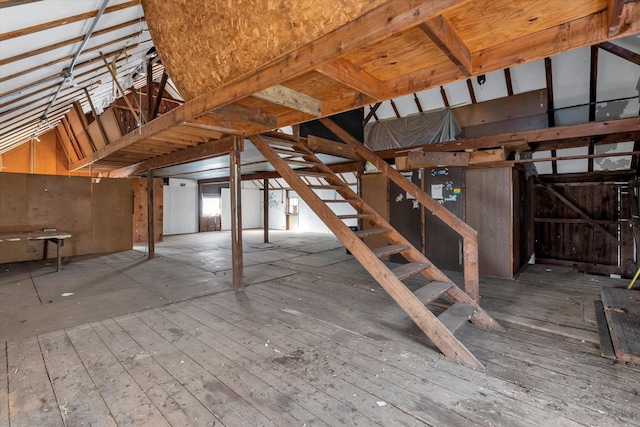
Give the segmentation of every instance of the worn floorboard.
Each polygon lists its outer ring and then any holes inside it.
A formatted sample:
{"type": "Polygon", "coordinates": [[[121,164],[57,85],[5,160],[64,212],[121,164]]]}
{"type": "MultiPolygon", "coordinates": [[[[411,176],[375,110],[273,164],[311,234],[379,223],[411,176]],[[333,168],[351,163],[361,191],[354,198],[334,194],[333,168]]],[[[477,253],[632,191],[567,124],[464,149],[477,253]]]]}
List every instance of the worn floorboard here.
{"type": "MultiPolygon", "coordinates": [[[[144,261],[144,248],[96,257],[79,257],[68,260],[59,276],[41,262],[14,264],[0,271],[0,426],[142,425],[205,426],[439,426],[444,425],[541,426],[640,426],[637,398],[640,387],[640,366],[601,358],[592,303],[603,290],[625,286],[621,280],[584,275],[565,268],[531,265],[515,280],[481,278],[481,305],[506,326],[506,332],[485,331],[467,323],[456,334],[488,369],[475,370],[446,359],[331,235],[271,231],[271,245],[262,245],[262,230],[244,232],[245,292],[231,291],[229,233],[206,233],[168,237],[156,247],[157,260],[144,261]]],[[[406,281],[415,290],[426,282],[419,276],[406,281]]],[[[454,281],[461,282],[460,273],[450,274],[454,281]]]]}

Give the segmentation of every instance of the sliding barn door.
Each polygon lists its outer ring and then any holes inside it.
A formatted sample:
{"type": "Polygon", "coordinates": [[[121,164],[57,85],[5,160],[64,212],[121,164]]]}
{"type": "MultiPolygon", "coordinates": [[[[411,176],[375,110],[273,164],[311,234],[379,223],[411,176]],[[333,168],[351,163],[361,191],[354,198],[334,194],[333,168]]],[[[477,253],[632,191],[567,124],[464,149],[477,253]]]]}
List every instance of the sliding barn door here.
{"type": "Polygon", "coordinates": [[[535,187],[535,234],[536,240],[535,249],[537,263],[554,264],[574,267],[582,271],[601,274],[625,274],[633,260],[633,242],[632,231],[629,225],[629,201],[627,184],[613,181],[606,182],[538,182],[535,187]]]}

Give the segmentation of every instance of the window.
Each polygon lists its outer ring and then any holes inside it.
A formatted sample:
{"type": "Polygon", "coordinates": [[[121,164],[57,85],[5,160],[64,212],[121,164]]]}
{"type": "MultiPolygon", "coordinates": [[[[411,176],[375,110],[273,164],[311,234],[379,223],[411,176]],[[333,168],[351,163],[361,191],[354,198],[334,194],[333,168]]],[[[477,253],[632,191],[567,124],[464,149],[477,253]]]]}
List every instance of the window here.
{"type": "Polygon", "coordinates": [[[203,195],[202,200],[202,216],[213,216],[221,214],[221,197],[215,197],[203,195]]]}
{"type": "Polygon", "coordinates": [[[287,199],[287,215],[298,215],[298,198],[296,197],[291,197],[287,199]]]}

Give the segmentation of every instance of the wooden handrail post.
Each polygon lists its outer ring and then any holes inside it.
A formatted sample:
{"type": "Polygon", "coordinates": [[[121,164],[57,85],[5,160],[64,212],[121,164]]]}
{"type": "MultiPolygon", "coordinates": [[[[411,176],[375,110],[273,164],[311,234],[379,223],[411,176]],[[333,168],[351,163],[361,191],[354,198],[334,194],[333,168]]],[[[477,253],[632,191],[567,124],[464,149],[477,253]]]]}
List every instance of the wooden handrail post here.
{"type": "Polygon", "coordinates": [[[479,299],[479,283],[477,243],[477,232],[467,224],[433,199],[420,188],[404,177],[384,160],[366,147],[346,131],[329,119],[322,118],[318,120],[339,138],[352,148],[358,156],[372,164],[403,190],[412,196],[423,206],[434,214],[463,238],[464,259],[463,263],[464,271],[465,292],[478,303],[479,299]]]}

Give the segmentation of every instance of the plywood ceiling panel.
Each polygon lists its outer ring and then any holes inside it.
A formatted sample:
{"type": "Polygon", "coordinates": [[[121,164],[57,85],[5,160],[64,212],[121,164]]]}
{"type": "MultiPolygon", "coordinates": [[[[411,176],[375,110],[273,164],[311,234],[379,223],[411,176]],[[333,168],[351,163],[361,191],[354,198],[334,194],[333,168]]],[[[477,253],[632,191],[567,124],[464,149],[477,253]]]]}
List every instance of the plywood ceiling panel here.
{"type": "Polygon", "coordinates": [[[443,14],[471,52],[476,52],[489,47],[513,40],[523,36],[557,26],[607,9],[607,0],[494,0],[490,1],[473,2],[459,6],[443,14]]]}
{"type": "Polygon", "coordinates": [[[387,2],[389,0],[326,0],[319,2],[315,0],[288,0],[196,1],[186,2],[178,0],[142,0],[149,28],[165,65],[185,100],[190,100],[202,93],[208,92],[223,83],[243,75],[271,61],[324,35],[369,11],[387,2]]]}
{"type": "Polygon", "coordinates": [[[391,79],[399,75],[403,75],[439,64],[448,60],[447,56],[434,44],[420,28],[416,27],[403,32],[396,34],[380,42],[345,56],[347,60],[357,65],[375,77],[383,81],[391,79]]]}

